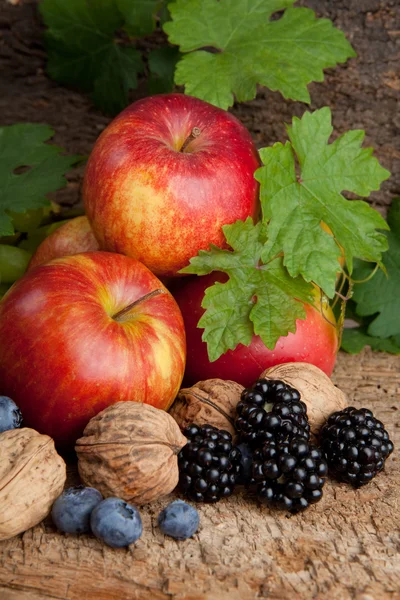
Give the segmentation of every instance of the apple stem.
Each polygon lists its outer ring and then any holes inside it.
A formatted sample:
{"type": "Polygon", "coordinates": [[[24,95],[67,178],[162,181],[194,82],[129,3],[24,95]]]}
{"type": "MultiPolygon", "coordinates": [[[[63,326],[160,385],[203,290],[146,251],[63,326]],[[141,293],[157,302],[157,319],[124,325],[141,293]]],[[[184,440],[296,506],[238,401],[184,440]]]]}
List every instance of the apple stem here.
{"type": "Polygon", "coordinates": [[[196,127],[194,127],[189,135],[184,142],[180,150],[182,152],[184,152],[188,145],[195,139],[199,136],[201,132],[200,128],[196,127]]]}
{"type": "Polygon", "coordinates": [[[112,316],[112,320],[119,321],[137,305],[144,301],[159,295],[165,293],[165,290],[158,288],[146,294],[140,298],[131,303],[124,308],[119,311],[114,315],[112,316]]]}

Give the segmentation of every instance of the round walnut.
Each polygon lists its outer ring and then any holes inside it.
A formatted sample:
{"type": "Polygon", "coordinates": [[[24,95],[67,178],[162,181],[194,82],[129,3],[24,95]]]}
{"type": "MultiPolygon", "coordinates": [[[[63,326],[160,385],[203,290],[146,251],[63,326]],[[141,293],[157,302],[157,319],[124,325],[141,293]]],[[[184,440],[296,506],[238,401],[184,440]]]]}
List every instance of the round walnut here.
{"type": "Polygon", "coordinates": [[[66,478],[66,464],[55,450],[54,441],[49,436],[41,434],[31,428],[23,428],[6,431],[0,434],[0,540],[5,540],[25,531],[41,522],[49,513],[53,503],[63,490],[66,478]]]}
{"type": "Polygon", "coordinates": [[[75,448],[78,456],[78,466],[80,477],[85,484],[96,488],[106,497],[115,496],[136,504],[148,503],[171,492],[177,485],[179,477],[177,454],[187,442],[173,418],[166,412],[143,403],[124,401],[112,405],[90,420],[83,433],[83,437],[77,440],[75,448]]]}
{"type": "Polygon", "coordinates": [[[190,424],[194,423],[198,425],[210,424],[220,429],[223,429],[231,433],[234,438],[236,433],[234,423],[236,412],[236,408],[243,390],[243,386],[233,381],[217,379],[208,379],[210,380],[201,381],[189,388],[182,388],[169,412],[176,421],[182,430],[190,424]]]}
{"type": "Polygon", "coordinates": [[[314,436],[318,436],[319,431],[329,417],[333,412],[343,410],[347,405],[346,395],[337,387],[333,384],[331,380],[324,372],[314,365],[306,363],[295,363],[293,362],[279,365],[268,369],[261,374],[260,378],[275,380],[280,380],[296,389],[300,393],[301,399],[307,406],[307,411],[311,432],[314,436]]]}

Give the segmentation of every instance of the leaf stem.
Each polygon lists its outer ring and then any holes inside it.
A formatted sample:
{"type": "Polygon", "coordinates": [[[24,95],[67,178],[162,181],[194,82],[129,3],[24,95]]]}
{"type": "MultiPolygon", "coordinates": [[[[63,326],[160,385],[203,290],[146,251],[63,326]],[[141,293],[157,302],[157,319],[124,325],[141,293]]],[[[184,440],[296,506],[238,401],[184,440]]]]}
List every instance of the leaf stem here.
{"type": "Polygon", "coordinates": [[[360,284],[368,282],[376,273],[379,268],[379,264],[377,263],[374,268],[372,272],[365,278],[361,280],[356,280],[352,279],[353,283],[360,284]]]}
{"type": "Polygon", "coordinates": [[[321,289],[320,290],[320,312],[324,320],[334,327],[336,327],[336,323],[333,322],[328,319],[324,312],[323,301],[323,293],[321,289]]]}
{"type": "Polygon", "coordinates": [[[334,308],[339,298],[344,286],[347,279],[351,280],[350,279],[346,272],[342,269],[341,270],[341,277],[340,284],[338,288],[338,294],[336,290],[335,289],[335,294],[336,296],[334,300],[332,305],[332,309],[334,308]]]}

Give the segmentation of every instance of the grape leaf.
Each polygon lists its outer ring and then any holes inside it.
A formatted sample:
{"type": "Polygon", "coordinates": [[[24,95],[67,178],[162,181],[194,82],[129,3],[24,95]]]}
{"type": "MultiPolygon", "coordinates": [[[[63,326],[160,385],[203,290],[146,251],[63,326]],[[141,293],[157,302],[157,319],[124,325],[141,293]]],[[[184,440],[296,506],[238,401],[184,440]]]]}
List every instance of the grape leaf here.
{"type": "Polygon", "coordinates": [[[114,0],[45,0],[38,6],[44,22],[48,28],[45,34],[45,41],[48,54],[47,72],[52,78],[63,84],[79,88],[93,95],[94,102],[106,112],[117,113],[128,104],[128,90],[137,86],[137,74],[142,71],[143,65],[140,52],[134,48],[118,44],[115,39],[115,32],[123,26],[124,20],[114,0]]]}
{"type": "Polygon", "coordinates": [[[368,335],[366,328],[362,327],[343,329],[341,348],[351,354],[357,354],[362,351],[365,346],[370,346],[372,350],[386,352],[394,354],[400,354],[400,335],[387,338],[381,338],[368,335]]]}
{"type": "Polygon", "coordinates": [[[156,17],[158,12],[164,4],[164,0],[116,0],[118,8],[125,19],[125,29],[130,36],[137,37],[148,35],[155,29],[156,17]]]}
{"type": "Polygon", "coordinates": [[[128,97],[129,89],[133,89],[137,87],[137,74],[143,70],[143,62],[140,54],[135,48],[114,45],[104,62],[103,67],[103,71],[99,77],[95,80],[94,84],[92,97],[95,105],[100,107],[105,112],[109,114],[116,114],[122,110],[128,103],[128,97]]]}
{"type": "MultiPolygon", "coordinates": [[[[387,234],[389,249],[382,258],[386,273],[380,270],[369,280],[354,286],[353,300],[356,304],[356,310],[357,314],[364,317],[379,314],[368,324],[368,335],[386,338],[400,334],[400,202],[400,198],[395,198],[388,212],[388,223],[391,229],[387,234]]],[[[374,265],[367,265],[355,271],[355,279],[362,279],[368,277],[373,269],[374,265]]]]}
{"type": "Polygon", "coordinates": [[[388,229],[387,222],[365,202],[358,200],[346,200],[340,193],[345,190],[366,198],[372,190],[378,190],[382,182],[390,176],[389,172],[379,165],[370,148],[361,148],[365,132],[357,130],[346,132],[332,143],[328,143],[332,130],[330,109],[326,107],[311,113],[306,112],[301,119],[295,117],[287,130],[290,141],[260,150],[260,155],[264,166],[257,170],[255,176],[260,183],[260,196],[264,219],[268,222],[268,241],[262,253],[264,263],[277,253],[284,252],[284,264],[293,277],[300,275],[307,281],[314,281],[331,299],[334,295],[336,276],[340,268],[338,261],[341,253],[340,245],[344,250],[347,267],[351,275],[355,256],[366,261],[379,262],[387,246],[387,238],[376,229],[388,229]],[[321,227],[322,222],[329,226],[333,236],[321,227]]]}
{"type": "Polygon", "coordinates": [[[297,300],[312,302],[312,286],[301,279],[290,277],[280,258],[276,258],[267,264],[262,264],[260,257],[265,242],[264,227],[260,222],[255,225],[249,217],[245,222],[240,221],[222,228],[227,242],[233,251],[223,250],[213,245],[209,251],[200,251],[181,272],[203,275],[216,271],[223,272],[229,275],[229,280],[225,283],[215,283],[206,290],[202,305],[206,309],[197,326],[204,328],[203,340],[207,342],[208,353],[210,361],[214,361],[229,349],[234,349],[238,343],[249,345],[254,334],[259,335],[267,347],[274,348],[278,338],[296,330],[296,320],[305,318],[306,313],[303,304],[297,300]]]}
{"type": "Polygon", "coordinates": [[[234,103],[234,95],[238,101],[246,101],[255,98],[257,83],[281,92],[285,98],[310,102],[307,86],[310,82],[323,80],[323,69],[345,61],[356,54],[342,32],[333,27],[328,19],[316,19],[312,10],[305,8],[290,8],[296,0],[178,0],[168,5],[172,20],[163,25],[171,43],[180,46],[181,52],[187,53],[178,64],[174,81],[179,85],[184,85],[186,92],[226,109],[234,103]],[[287,8],[280,20],[270,21],[273,13],[287,8]]]}
{"type": "Polygon", "coordinates": [[[75,156],[61,156],[62,148],[44,143],[53,136],[54,131],[46,125],[24,123],[0,128],[0,236],[13,235],[12,212],[21,213],[29,209],[33,209],[50,204],[46,196],[49,192],[54,192],[65,186],[67,182],[64,175],[81,157],[75,156]]]}
{"type": "Polygon", "coordinates": [[[149,53],[148,62],[150,74],[148,80],[148,89],[150,94],[167,93],[172,91],[174,87],[174,73],[176,64],[180,57],[180,51],[175,47],[164,47],[160,48],[156,48],[149,53]]]}

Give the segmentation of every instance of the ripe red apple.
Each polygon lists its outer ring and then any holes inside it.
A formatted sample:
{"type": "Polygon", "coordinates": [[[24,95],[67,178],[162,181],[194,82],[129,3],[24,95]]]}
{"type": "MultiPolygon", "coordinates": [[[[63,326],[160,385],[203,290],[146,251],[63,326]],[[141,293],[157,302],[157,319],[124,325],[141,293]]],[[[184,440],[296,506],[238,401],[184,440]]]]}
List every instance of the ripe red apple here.
{"type": "Polygon", "coordinates": [[[98,139],[89,158],[84,178],[83,191],[86,212],[96,237],[103,249],[129,255],[141,261],[158,276],[175,276],[200,249],[207,249],[211,243],[226,248],[225,239],[221,229],[222,225],[259,215],[258,186],[253,173],[259,166],[258,153],[247,130],[234,116],[199,99],[181,94],[151,96],[138,101],[127,108],[111,122],[98,139]]]}
{"type": "Polygon", "coordinates": [[[329,305],[323,307],[323,315],[319,309],[319,300],[315,306],[305,304],[306,320],[297,320],[296,332],[280,338],[273,350],[268,349],[258,336],[254,336],[248,347],[240,344],[235,349],[227,352],[214,362],[209,362],[206,343],[201,340],[204,330],[196,326],[204,311],[201,307],[205,289],[217,281],[226,281],[227,275],[213,273],[206,276],[193,276],[184,280],[179,280],[171,290],[182,312],[186,331],[187,347],[187,361],[184,379],[184,385],[191,385],[200,380],[211,378],[231,379],[247,387],[256,380],[264,369],[286,362],[305,362],[314,364],[330,376],[333,370],[338,349],[338,337],[333,313],[329,305]]]}
{"type": "Polygon", "coordinates": [[[32,269],[12,287],[0,303],[0,393],[11,397],[21,408],[25,425],[53,437],[60,446],[72,446],[90,418],[109,405],[122,400],[144,402],[167,411],[179,390],[185,366],[185,333],[181,314],[173,297],[161,283],[144,265],[132,258],[106,252],[93,252],[58,259],[32,269]]]}
{"type": "Polygon", "coordinates": [[[73,219],[61,226],[52,233],[41,243],[32,257],[28,267],[28,270],[34,267],[47,262],[53,259],[85,252],[95,251],[99,249],[99,245],[93,233],[88,220],[86,216],[81,216],[73,219]]]}

